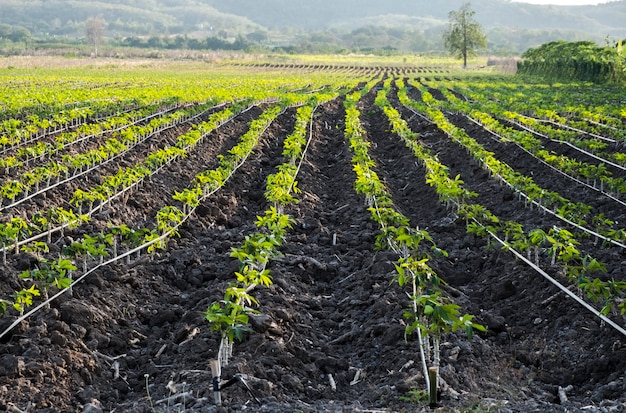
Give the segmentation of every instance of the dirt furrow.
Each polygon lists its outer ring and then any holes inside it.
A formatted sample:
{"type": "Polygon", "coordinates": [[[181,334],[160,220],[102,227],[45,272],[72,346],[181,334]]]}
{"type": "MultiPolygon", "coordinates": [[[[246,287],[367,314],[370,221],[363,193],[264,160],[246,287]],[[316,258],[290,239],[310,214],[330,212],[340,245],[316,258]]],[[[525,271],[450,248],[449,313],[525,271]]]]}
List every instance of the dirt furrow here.
{"type": "MultiPolygon", "coordinates": [[[[393,281],[395,254],[374,249],[377,230],[363,197],[355,192],[350,148],[345,137],[345,112],[341,98],[320,106],[314,116],[312,140],[298,177],[299,202],[285,210],[296,220],[280,252],[284,255],[268,264],[275,284],[253,290],[261,313],[250,318],[250,329],[234,347],[233,359],[223,371],[223,380],[240,373],[263,405],[258,407],[240,383],[223,390],[223,407],[214,406],[209,360],[217,356],[220,334],[212,331],[203,314],[211,303],[222,298],[240,263],[229,255],[248,234],[258,231],[254,220],[270,206],[263,197],[267,178],[283,160],[282,144],[294,127],[295,110],[288,111],[271,124],[252,155],[221,190],[201,204],[164,251],[129,265],[117,264],[98,271],[63,297],[18,327],[0,346],[0,411],[18,408],[23,411],[130,412],[179,411],[221,413],[248,411],[264,413],[359,411],[412,412],[431,410],[404,398],[413,390],[424,388],[415,336],[405,338],[403,313],[411,302],[405,291],[393,281]]],[[[360,102],[361,117],[379,174],[393,196],[395,206],[417,226],[428,230],[438,246],[450,253],[447,258],[432,260],[432,266],[448,284],[444,290],[466,311],[490,329],[468,341],[463,333],[446,334],[442,342],[441,405],[436,411],[570,411],[609,399],[623,399],[626,353],[623,338],[599,323],[512,255],[466,232],[464,223],[438,202],[436,192],[424,182],[424,170],[404,143],[392,133],[385,115],[373,104],[374,90],[360,102]],[[568,404],[559,405],[558,389],[570,385],[568,404]]],[[[466,152],[430,123],[404,109],[390,96],[392,102],[424,144],[480,197],[476,200],[504,219],[520,221],[530,228],[553,225],[553,219],[525,208],[507,188],[496,183],[466,152]]],[[[172,193],[185,187],[197,172],[214,167],[218,153],[225,153],[244,132],[258,110],[216,130],[185,159],[171,165],[133,194],[126,207],[114,206],[108,217],[97,217],[99,223],[113,218],[137,223],[168,202],[172,193]]],[[[7,274],[33,261],[29,254],[18,254],[2,272],[7,274]]],[[[3,296],[10,294],[13,285],[1,284],[3,296]]],[[[0,330],[13,320],[12,316],[0,319],[0,330]]],[[[612,262],[622,262],[617,253],[612,262]]]]}
{"type": "MultiPolygon", "coordinates": [[[[343,114],[342,101],[334,101],[323,106],[315,116],[313,138],[298,179],[301,192],[299,203],[291,210],[298,223],[289,234],[283,249],[284,258],[270,265],[276,286],[261,292],[260,299],[265,303],[263,312],[269,317],[266,324],[256,328],[263,334],[252,334],[249,343],[242,343],[238,370],[248,367],[254,376],[272,383],[278,394],[286,393],[303,402],[302,407],[314,401],[322,401],[332,396],[337,406],[378,406],[389,396],[387,387],[401,378],[388,375],[388,371],[406,362],[414,354],[401,347],[395,352],[384,352],[388,346],[402,343],[402,327],[398,320],[403,312],[398,300],[398,293],[389,288],[391,266],[386,254],[373,251],[374,233],[364,201],[353,190],[355,176],[351,169],[351,157],[343,132],[343,114]],[[331,375],[340,392],[332,393],[330,382],[331,375]],[[361,379],[351,386],[358,370],[361,379]]],[[[265,396],[269,396],[267,408],[271,410],[273,401],[278,402],[266,389],[265,396]]]]}
{"type": "MultiPolygon", "coordinates": [[[[181,238],[172,240],[166,252],[149,260],[144,259],[130,265],[114,265],[97,272],[75,287],[73,297],[66,294],[53,303],[51,309],[38,314],[28,322],[37,328],[26,330],[27,324],[17,329],[13,335],[27,331],[22,340],[5,345],[5,351],[18,355],[28,354],[29,364],[18,373],[30,378],[36,370],[45,372],[43,377],[14,383],[26,387],[19,391],[8,389],[11,393],[30,398],[35,390],[45,402],[41,407],[65,406],[70,410],[80,409],[78,405],[69,406],[64,404],[69,400],[86,404],[92,399],[97,399],[109,410],[121,408],[125,411],[134,411],[138,399],[147,400],[145,373],[156,397],[167,396],[167,383],[174,373],[185,376],[184,369],[208,368],[207,361],[217,349],[217,338],[210,333],[202,314],[212,300],[216,300],[226,281],[235,275],[229,248],[253,227],[254,214],[263,210],[263,204],[254,209],[256,188],[263,185],[266,174],[259,174],[262,155],[255,155],[235,177],[237,181],[224,188],[217,199],[208,201],[204,208],[199,208],[200,220],[185,225],[181,231],[181,238]],[[72,388],[83,388],[78,395],[72,395],[46,384],[49,380],[64,380],[72,383],[72,388]],[[180,345],[197,327],[201,325],[202,335],[197,339],[180,345]],[[174,362],[180,352],[190,352],[186,363],[174,362]],[[48,342],[46,349],[30,355],[27,348],[43,346],[48,342]],[[106,357],[116,357],[118,375],[111,368],[111,359],[106,357]],[[60,338],[49,346],[51,334],[60,338]],[[59,351],[66,356],[59,361],[55,358],[59,351]],[[213,210],[219,216],[209,216],[213,210]],[[70,375],[70,370],[81,374],[70,375]]],[[[238,126],[220,130],[221,140],[235,142],[243,131],[238,126]]],[[[286,136],[278,124],[268,131],[264,141],[278,141],[286,136]]],[[[275,149],[262,159],[279,160],[279,153],[275,149]]],[[[277,149],[282,141],[265,145],[277,149]]],[[[4,318],[1,325],[6,327],[12,318],[4,318]]],[[[11,400],[4,393],[0,398],[11,400]]]]}
{"type": "Polygon", "coordinates": [[[513,143],[503,143],[498,140],[490,133],[483,128],[474,124],[462,115],[456,115],[448,117],[456,126],[467,131],[470,135],[486,149],[494,153],[496,158],[510,166],[521,174],[532,177],[536,184],[547,190],[556,192],[573,202],[581,202],[594,207],[593,214],[602,213],[615,221],[623,221],[626,213],[624,206],[598,192],[578,183],[571,179],[557,172],[542,162],[536,157],[523,150],[517,145],[513,143]]]}
{"type": "MultiPolygon", "coordinates": [[[[483,357],[490,354],[497,358],[496,370],[491,370],[491,366],[473,366],[465,359],[466,364],[446,360],[456,373],[445,378],[458,386],[472,384],[481,386],[479,376],[493,377],[507,371],[508,380],[517,375],[526,378],[526,385],[511,391],[522,400],[534,392],[541,395],[538,399],[553,403],[558,386],[573,384],[578,389],[594,389],[594,383],[600,376],[592,361],[603,363],[603,372],[610,378],[608,382],[619,376],[623,363],[614,346],[620,339],[619,334],[605,327],[596,319],[569,301],[544,279],[507,253],[498,249],[485,249],[483,243],[464,233],[464,223],[451,221],[445,226],[446,234],[441,225],[432,225],[431,233],[440,247],[448,251],[449,258],[437,264],[437,268],[454,289],[457,301],[490,329],[480,340],[458,345],[470,354],[482,345],[483,357]],[[475,382],[462,382],[463,369],[475,378],[475,382]]],[[[449,142],[443,133],[422,122],[409,111],[405,115],[413,130],[420,133],[422,140],[444,164],[450,166],[452,175],[459,173],[469,189],[480,191],[479,203],[489,205],[497,215],[502,210],[499,205],[504,203],[497,184],[491,190],[488,176],[469,161],[469,157],[464,150],[449,142]]],[[[376,159],[383,161],[402,153],[400,140],[389,133],[389,126],[381,111],[372,111],[368,122],[371,127],[368,133],[375,137],[376,159]]],[[[396,194],[400,193],[407,180],[399,179],[392,162],[381,173],[396,194]]],[[[410,204],[421,204],[421,193],[415,193],[411,202],[399,202],[414,214],[419,215],[421,211],[411,210],[410,204]]],[[[424,175],[419,167],[407,167],[410,163],[403,163],[404,175],[424,175]]]]}

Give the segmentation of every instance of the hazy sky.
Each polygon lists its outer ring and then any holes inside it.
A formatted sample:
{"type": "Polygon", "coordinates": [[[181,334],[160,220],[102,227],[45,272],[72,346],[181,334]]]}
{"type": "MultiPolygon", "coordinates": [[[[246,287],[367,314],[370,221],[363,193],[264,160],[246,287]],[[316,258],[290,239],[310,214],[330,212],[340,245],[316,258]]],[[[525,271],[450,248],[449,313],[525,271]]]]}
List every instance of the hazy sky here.
{"type": "Polygon", "coordinates": [[[536,4],[542,4],[565,5],[571,5],[569,6],[578,5],[594,5],[611,1],[612,0],[553,0],[513,0],[516,2],[520,2],[536,4]]]}

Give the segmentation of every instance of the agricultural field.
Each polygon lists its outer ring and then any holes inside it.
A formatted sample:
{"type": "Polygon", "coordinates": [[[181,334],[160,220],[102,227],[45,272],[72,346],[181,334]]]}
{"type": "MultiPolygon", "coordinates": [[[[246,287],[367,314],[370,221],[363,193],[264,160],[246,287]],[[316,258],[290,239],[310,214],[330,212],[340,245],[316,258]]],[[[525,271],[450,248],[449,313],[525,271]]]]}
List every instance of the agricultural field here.
{"type": "Polygon", "coordinates": [[[21,61],[0,66],[0,237],[2,251],[0,297],[0,410],[14,412],[430,412],[427,389],[439,389],[434,411],[621,411],[626,408],[626,253],[626,89],[615,85],[552,83],[486,71],[463,72],[429,62],[206,62],[111,61],[103,64],[21,61]],[[425,380],[434,370],[438,375],[436,387],[425,380]]]}

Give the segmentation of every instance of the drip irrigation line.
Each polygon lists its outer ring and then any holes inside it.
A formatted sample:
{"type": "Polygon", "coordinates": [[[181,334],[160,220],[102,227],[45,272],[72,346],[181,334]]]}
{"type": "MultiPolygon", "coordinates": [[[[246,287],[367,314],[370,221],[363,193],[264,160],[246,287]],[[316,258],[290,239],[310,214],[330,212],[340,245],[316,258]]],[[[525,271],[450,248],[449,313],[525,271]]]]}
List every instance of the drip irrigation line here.
{"type": "MultiPolygon", "coordinates": [[[[262,404],[256,396],[241,374],[236,374],[233,378],[223,383],[218,384],[218,392],[233,385],[234,384],[241,383],[250,395],[260,407],[262,404]]],[[[214,386],[215,389],[215,383],[214,386]]]]}
{"type": "MultiPolygon", "coordinates": [[[[313,119],[316,112],[320,104],[316,104],[312,111],[310,120],[309,125],[309,136],[307,140],[307,144],[302,152],[298,166],[296,171],[294,175],[294,182],[297,175],[298,175],[305,158],[313,136],[313,119]]],[[[293,181],[291,186],[293,186],[293,181]]]]}
{"type": "MultiPolygon", "coordinates": [[[[597,126],[606,128],[611,129],[615,131],[619,131],[620,129],[614,126],[607,124],[599,122],[589,119],[583,117],[582,120],[585,120],[583,121],[588,122],[597,126]]],[[[615,118],[609,118],[609,120],[618,120],[615,118]]]]}
{"type": "Polygon", "coordinates": [[[478,121],[474,119],[469,115],[465,114],[464,116],[469,120],[477,125],[481,126],[487,131],[493,135],[501,140],[506,140],[518,146],[522,150],[528,154],[535,158],[546,166],[558,173],[570,179],[575,182],[600,193],[625,207],[626,207],[626,202],[622,201],[616,197],[611,194],[606,192],[575,177],[551,165],[542,159],[538,157],[529,150],[525,148],[520,144],[514,141],[510,140],[487,128],[478,121]]]}
{"type": "MultiPolygon", "coordinates": [[[[0,332],[0,339],[14,329],[18,324],[27,319],[41,309],[48,305],[69,290],[76,284],[85,279],[86,277],[100,268],[111,264],[146,248],[152,245],[160,242],[168,238],[184,224],[191,216],[195,212],[196,208],[194,207],[183,217],[179,223],[161,236],[113,258],[98,264],[84,273],[71,284],[70,287],[60,290],[46,300],[19,317],[8,327],[4,331],[0,332]]],[[[226,182],[242,164],[247,159],[247,155],[232,171],[225,180],[226,182]]],[[[222,187],[219,187],[202,197],[201,201],[218,191],[222,187]]],[[[219,124],[216,129],[233,119],[229,119],[219,124]]],[[[268,124],[260,134],[263,134],[269,126],[268,124]]],[[[245,110],[250,110],[251,106],[245,110]]]]}
{"type": "MultiPolygon", "coordinates": [[[[604,315],[598,310],[568,289],[548,274],[517,251],[491,231],[483,226],[478,220],[474,219],[472,220],[485,229],[487,233],[508,250],[512,252],[514,255],[532,268],[550,282],[579,304],[623,335],[626,336],[626,330],[622,327],[604,315]]],[[[560,216],[537,203],[538,206],[580,229],[585,230],[603,238],[605,238],[588,230],[560,216]]],[[[423,117],[422,115],[412,109],[407,107],[410,110],[415,114],[423,117]]],[[[500,178],[508,185],[512,187],[503,177],[500,178]]],[[[626,248],[626,246],[618,243],[621,247],[626,248]]],[[[530,202],[536,203],[534,200],[530,202]]]]}
{"type": "MultiPolygon", "coordinates": [[[[605,323],[611,326],[618,332],[625,336],[626,336],[626,330],[622,327],[604,315],[598,310],[571,291],[528,259],[522,254],[511,247],[508,243],[501,239],[487,228],[483,227],[487,232],[492,237],[509,251],[510,251],[518,258],[528,265],[563,292],[593,314],[598,317],[605,323]]],[[[478,224],[482,226],[478,220],[472,219],[478,224]]]]}
{"type": "Polygon", "coordinates": [[[102,267],[108,265],[145,248],[153,244],[161,241],[171,235],[171,232],[165,234],[160,237],[108,260],[101,263],[90,269],[84,273],[72,283],[70,287],[60,290],[46,300],[19,317],[8,327],[0,333],[0,339],[1,339],[19,324],[27,319],[41,309],[48,305],[66,292],[72,289],[74,285],[80,282],[93,272],[102,267]]]}
{"type": "Polygon", "coordinates": [[[560,124],[551,120],[547,119],[540,119],[520,114],[520,116],[529,119],[542,123],[547,123],[554,126],[567,129],[568,130],[579,133],[591,136],[591,137],[611,143],[617,144],[619,142],[611,138],[606,137],[593,133],[589,132],[570,126],[566,124],[560,124]]]}
{"type": "MultiPolygon", "coordinates": [[[[146,176],[139,180],[131,183],[130,185],[109,197],[90,210],[85,215],[90,216],[102,209],[113,201],[134,188],[135,186],[142,185],[145,180],[150,178],[155,175],[174,161],[178,159],[178,155],[175,156],[151,172],[149,176],[146,176]]],[[[76,221],[67,222],[57,227],[52,228],[24,240],[22,240],[7,246],[0,247],[0,252],[19,246],[24,245],[48,235],[62,230],[76,223],[76,221]]],[[[203,139],[210,133],[232,120],[236,116],[249,110],[256,105],[256,102],[239,113],[217,124],[214,129],[204,134],[201,139],[203,139]]],[[[197,141],[194,145],[187,145],[186,150],[192,149],[197,145],[197,141]]],[[[91,169],[96,169],[99,165],[97,165],[91,169]]],[[[266,127],[262,133],[267,129],[266,127]]]]}
{"type": "MultiPolygon", "coordinates": [[[[509,182],[500,174],[495,174],[499,179],[516,193],[528,200],[528,201],[544,211],[552,215],[570,225],[580,230],[617,246],[626,250],[626,245],[618,241],[614,240],[576,223],[560,215],[556,212],[548,208],[536,201],[531,199],[529,196],[509,182]]],[[[428,118],[423,116],[413,109],[403,104],[403,106],[415,114],[423,118],[432,124],[434,124],[434,122],[428,118]]]]}
{"type": "Polygon", "coordinates": [[[549,140],[553,142],[566,145],[573,149],[586,155],[598,161],[612,166],[623,171],[626,171],[626,167],[603,158],[585,150],[567,141],[552,138],[539,132],[532,129],[518,122],[512,120],[508,120],[508,121],[525,130],[533,134],[549,140]]]}

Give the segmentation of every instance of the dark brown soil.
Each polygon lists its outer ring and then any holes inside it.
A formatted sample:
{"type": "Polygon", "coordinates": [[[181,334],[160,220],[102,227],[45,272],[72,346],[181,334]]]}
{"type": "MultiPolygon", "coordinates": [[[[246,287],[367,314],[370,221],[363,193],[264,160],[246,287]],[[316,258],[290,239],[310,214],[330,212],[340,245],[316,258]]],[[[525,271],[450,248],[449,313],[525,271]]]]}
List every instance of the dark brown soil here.
{"type": "MultiPolygon", "coordinates": [[[[223,407],[214,406],[209,361],[217,356],[219,338],[202,316],[212,302],[220,299],[238,266],[229,251],[255,230],[254,219],[269,207],[263,196],[266,177],[280,164],[283,140],[293,129],[295,110],[285,111],[264,134],[261,144],[222,190],[202,204],[165,251],[130,263],[107,266],[73,288],[73,296],[66,294],[13,330],[0,345],[0,410],[15,412],[353,412],[401,412],[428,411],[426,405],[405,400],[411,390],[424,388],[415,336],[405,338],[403,312],[410,305],[406,292],[393,281],[395,255],[373,249],[377,231],[363,198],[355,192],[350,150],[344,135],[344,111],[341,99],[323,105],[315,114],[312,140],[298,179],[300,202],[287,211],[297,220],[281,251],[284,256],[270,263],[274,285],[254,290],[262,314],[251,319],[252,330],[234,346],[233,359],[222,375],[226,380],[240,373],[261,403],[260,407],[240,383],[223,391],[223,407]],[[331,376],[337,389],[330,389],[331,376]]],[[[360,109],[379,175],[391,192],[397,208],[416,226],[427,230],[448,256],[432,263],[453,299],[489,329],[469,340],[462,333],[447,334],[442,341],[441,399],[436,411],[624,411],[626,407],[626,339],[598,320],[509,253],[466,233],[465,223],[439,203],[436,192],[424,182],[425,171],[391,129],[383,113],[373,105],[374,90],[361,101],[360,109]],[[561,405],[557,390],[569,386],[568,401],[561,405]]],[[[191,155],[167,168],[131,196],[126,204],[117,203],[95,218],[88,229],[78,228],[66,236],[103,228],[108,221],[145,224],[176,190],[184,189],[194,174],[216,166],[217,155],[226,153],[262,109],[254,107],[209,136],[191,155]]],[[[393,103],[434,154],[480,196],[475,200],[503,219],[514,219],[529,228],[563,225],[554,218],[525,208],[511,191],[494,180],[460,148],[430,123],[393,103]]],[[[574,186],[510,146],[492,140],[489,134],[460,117],[452,120],[513,167],[542,178],[541,184],[578,201],[587,202],[598,195],[574,186]]],[[[590,242],[583,247],[602,257],[612,275],[620,278],[624,252],[595,246],[590,242]]],[[[9,257],[2,295],[17,289],[13,274],[33,263],[28,253],[9,257]]],[[[621,218],[625,211],[610,205],[604,208],[621,218]]],[[[0,318],[0,330],[4,330],[15,318],[0,318]]],[[[61,198],[51,196],[39,203],[51,203],[61,198]]]]}

